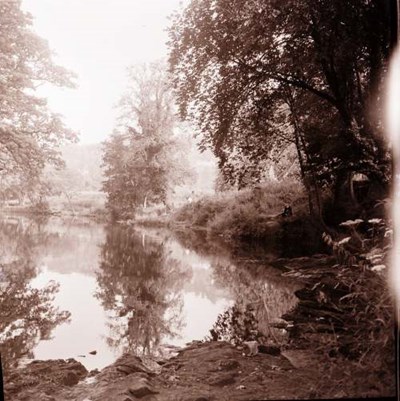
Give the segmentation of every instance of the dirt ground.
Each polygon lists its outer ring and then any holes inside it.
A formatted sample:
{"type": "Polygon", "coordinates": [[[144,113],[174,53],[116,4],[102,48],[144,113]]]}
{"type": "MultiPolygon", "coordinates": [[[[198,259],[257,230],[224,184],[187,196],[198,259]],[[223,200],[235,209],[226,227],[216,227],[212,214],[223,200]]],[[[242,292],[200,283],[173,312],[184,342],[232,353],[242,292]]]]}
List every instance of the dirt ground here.
{"type": "Polygon", "coordinates": [[[89,372],[76,360],[36,361],[9,375],[6,379],[5,389],[6,401],[59,401],[63,400],[86,401],[131,401],[139,399],[145,401],[215,401],[332,398],[392,396],[394,391],[370,388],[363,377],[363,391],[349,381],[338,387],[328,385],[331,378],[326,376],[322,360],[310,350],[286,350],[275,356],[263,353],[248,357],[247,350],[219,341],[217,342],[194,342],[167,360],[156,362],[148,359],[143,360],[134,355],[126,354],[119,358],[115,363],[99,372],[89,372]]]}

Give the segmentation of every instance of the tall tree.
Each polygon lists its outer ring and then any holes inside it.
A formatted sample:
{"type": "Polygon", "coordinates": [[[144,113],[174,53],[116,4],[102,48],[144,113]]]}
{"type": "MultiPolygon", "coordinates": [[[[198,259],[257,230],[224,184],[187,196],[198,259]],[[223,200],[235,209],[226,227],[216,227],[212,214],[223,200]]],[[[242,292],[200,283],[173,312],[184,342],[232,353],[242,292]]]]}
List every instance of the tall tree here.
{"type": "Polygon", "coordinates": [[[127,90],[120,103],[121,114],[119,127],[105,144],[104,153],[105,176],[104,189],[108,196],[108,208],[116,215],[132,215],[139,206],[145,207],[150,202],[166,202],[168,193],[174,185],[184,182],[186,170],[185,156],[180,147],[181,141],[174,131],[176,124],[176,118],[174,108],[174,102],[171,92],[167,75],[164,67],[160,62],[131,68],[129,74],[129,82],[127,90]]]}
{"type": "MultiPolygon", "coordinates": [[[[0,3],[0,149],[0,173],[2,177],[14,176],[24,184],[28,183],[33,187],[37,187],[42,169],[46,163],[61,165],[58,148],[59,144],[65,140],[74,140],[76,135],[65,127],[59,115],[50,112],[47,107],[46,100],[37,96],[36,89],[41,85],[47,83],[62,86],[73,86],[72,80],[73,75],[63,68],[54,64],[47,43],[31,30],[32,17],[21,10],[21,0],[5,1],[0,3]]],[[[6,184],[7,180],[2,183],[6,184]]]]}
{"type": "Polygon", "coordinates": [[[338,188],[355,172],[367,174],[371,179],[385,183],[389,182],[390,172],[389,155],[383,138],[382,124],[377,111],[381,106],[382,77],[385,71],[389,53],[389,38],[387,5],[385,1],[349,0],[289,0],[284,2],[276,0],[193,0],[183,12],[176,15],[170,29],[170,65],[181,113],[196,122],[204,136],[203,146],[210,146],[218,158],[226,177],[234,181],[244,165],[258,173],[260,164],[278,148],[287,143],[294,142],[298,150],[299,162],[307,187],[312,181],[338,188]]]}

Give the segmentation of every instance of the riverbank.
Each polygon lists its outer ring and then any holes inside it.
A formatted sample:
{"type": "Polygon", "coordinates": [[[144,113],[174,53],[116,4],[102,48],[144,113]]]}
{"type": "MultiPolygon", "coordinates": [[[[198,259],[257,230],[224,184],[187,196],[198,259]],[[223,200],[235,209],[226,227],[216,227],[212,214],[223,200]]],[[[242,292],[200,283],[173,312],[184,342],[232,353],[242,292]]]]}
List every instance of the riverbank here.
{"type": "Polygon", "coordinates": [[[4,214],[13,215],[26,215],[38,219],[44,219],[53,216],[64,218],[71,218],[78,217],[89,218],[94,221],[99,222],[107,222],[108,216],[105,207],[105,193],[97,191],[87,191],[69,195],[51,196],[41,203],[35,205],[22,203],[4,204],[0,205],[0,212],[4,214]]]}
{"type": "Polygon", "coordinates": [[[351,377],[347,376],[346,361],[337,360],[332,370],[332,363],[324,355],[308,350],[283,350],[277,355],[262,353],[252,356],[242,347],[235,347],[225,342],[194,342],[178,351],[177,355],[168,360],[156,361],[125,354],[113,364],[99,372],[87,372],[84,366],[74,360],[38,362],[32,363],[19,372],[14,374],[11,382],[5,385],[6,399],[40,401],[82,401],[86,400],[99,401],[131,401],[136,400],[169,401],[173,400],[192,401],[222,401],[245,400],[337,398],[394,397],[394,387],[377,387],[379,381],[370,381],[362,369],[353,369],[351,377]]]}
{"type": "Polygon", "coordinates": [[[176,210],[168,211],[163,208],[150,208],[138,211],[133,219],[123,220],[123,224],[143,226],[167,227],[174,231],[190,236],[192,232],[202,232],[211,240],[219,239],[234,247],[242,246],[246,247],[251,246],[255,243],[282,256],[288,257],[309,256],[314,254],[328,251],[322,239],[323,229],[318,221],[309,215],[308,204],[308,198],[301,184],[294,181],[285,183],[271,183],[253,188],[222,192],[196,199],[183,205],[176,210]]]}
{"type": "Polygon", "coordinates": [[[139,399],[157,401],[177,400],[194,401],[210,401],[262,399],[291,399],[389,397],[395,395],[396,375],[395,363],[393,317],[387,321],[392,305],[379,305],[388,309],[386,314],[378,316],[381,311],[376,304],[386,290],[385,276],[381,274],[351,270],[335,266],[335,258],[324,255],[316,255],[310,258],[277,259],[271,264],[284,277],[295,277],[302,286],[295,294],[299,300],[296,306],[280,319],[269,324],[289,333],[289,340],[278,345],[261,344],[260,352],[250,356],[253,346],[247,347],[244,342],[234,345],[217,337],[215,341],[195,341],[181,349],[172,349],[172,356],[166,359],[142,358],[129,354],[122,355],[116,362],[100,371],[88,371],[76,360],[35,361],[23,368],[6,373],[5,397],[16,401],[31,400],[59,401],[63,400],[88,401],[131,401],[139,399]],[[360,287],[367,288],[374,287],[376,291],[369,291],[370,298],[366,299],[352,288],[357,280],[360,287]],[[368,314],[364,313],[367,305],[374,310],[368,314]]]}

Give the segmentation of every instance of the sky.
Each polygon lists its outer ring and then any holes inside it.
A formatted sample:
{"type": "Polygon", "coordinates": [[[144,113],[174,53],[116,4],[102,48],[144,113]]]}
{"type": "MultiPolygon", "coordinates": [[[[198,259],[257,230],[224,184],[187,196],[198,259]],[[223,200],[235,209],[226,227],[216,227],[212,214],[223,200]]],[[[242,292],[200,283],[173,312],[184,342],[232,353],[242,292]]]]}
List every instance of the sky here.
{"type": "Polygon", "coordinates": [[[78,76],[78,89],[57,88],[47,86],[40,88],[39,96],[48,97],[48,104],[52,110],[63,115],[65,124],[70,128],[80,132],[80,143],[98,143],[106,139],[113,129],[117,112],[115,106],[124,91],[126,83],[126,69],[130,65],[166,58],[168,36],[166,29],[170,22],[168,18],[173,11],[188,3],[188,0],[23,0],[22,6],[24,10],[30,12],[34,19],[33,30],[40,36],[48,41],[51,49],[55,52],[54,61],[59,64],[75,72],[78,76]]]}

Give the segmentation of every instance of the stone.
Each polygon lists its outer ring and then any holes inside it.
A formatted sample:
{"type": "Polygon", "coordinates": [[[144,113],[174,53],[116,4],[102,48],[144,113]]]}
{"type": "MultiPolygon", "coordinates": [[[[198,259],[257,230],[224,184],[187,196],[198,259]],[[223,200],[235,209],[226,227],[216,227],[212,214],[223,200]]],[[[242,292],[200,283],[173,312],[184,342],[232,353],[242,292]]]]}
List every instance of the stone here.
{"type": "Polygon", "coordinates": [[[253,356],[257,354],[258,354],[259,349],[259,345],[257,341],[246,341],[242,343],[247,346],[249,351],[248,356],[253,356]]]}
{"type": "Polygon", "coordinates": [[[130,393],[136,397],[141,398],[148,395],[153,394],[157,394],[158,392],[151,387],[150,383],[146,380],[141,379],[136,383],[130,386],[128,390],[130,393]]]}
{"type": "Polygon", "coordinates": [[[101,372],[96,368],[96,369],[91,370],[88,375],[90,377],[92,377],[98,374],[99,373],[101,372]]]}
{"type": "Polygon", "coordinates": [[[89,354],[94,355],[98,354],[97,353],[97,352],[98,351],[94,350],[90,352],[89,353],[89,354]]]}
{"type": "Polygon", "coordinates": [[[62,384],[66,385],[67,386],[72,386],[76,385],[79,381],[80,380],[79,376],[76,373],[69,371],[62,376],[61,380],[62,384]]]}
{"type": "Polygon", "coordinates": [[[117,371],[125,374],[128,375],[131,373],[132,373],[132,369],[130,367],[126,366],[117,366],[117,371]]]}
{"type": "Polygon", "coordinates": [[[140,358],[136,356],[130,354],[126,354],[117,359],[117,360],[114,365],[118,371],[122,372],[128,375],[129,374],[137,372],[143,372],[148,374],[152,374],[152,372],[145,366],[140,358]]]}

